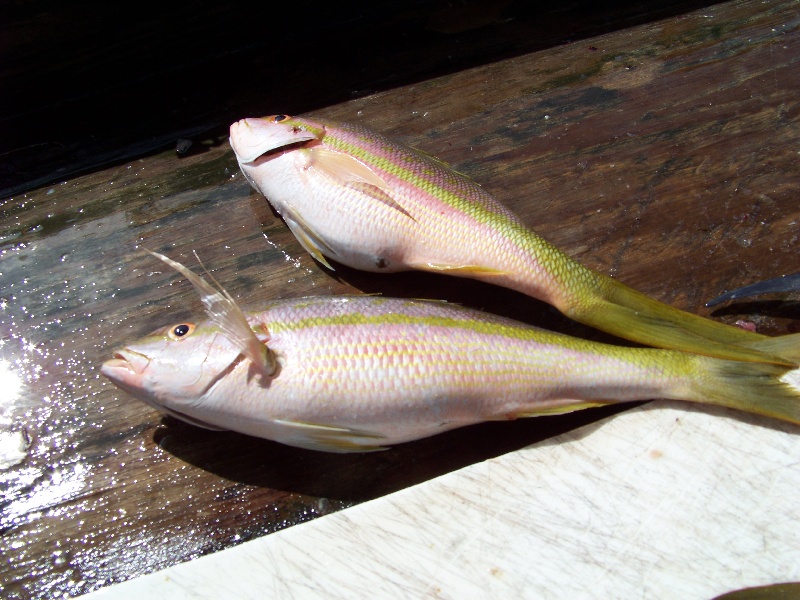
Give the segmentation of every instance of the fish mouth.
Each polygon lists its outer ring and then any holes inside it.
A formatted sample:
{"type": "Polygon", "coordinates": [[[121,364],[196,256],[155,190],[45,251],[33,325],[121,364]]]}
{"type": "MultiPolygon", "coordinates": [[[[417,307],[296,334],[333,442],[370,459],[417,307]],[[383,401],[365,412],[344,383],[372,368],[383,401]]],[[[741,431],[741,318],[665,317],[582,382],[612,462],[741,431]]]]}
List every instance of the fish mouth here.
{"type": "Polygon", "coordinates": [[[249,160],[245,160],[240,157],[239,160],[242,166],[257,167],[266,162],[274,158],[301,148],[319,144],[318,140],[301,140],[285,144],[279,147],[267,149],[259,154],[252,153],[248,156],[249,160]]]}
{"type": "Polygon", "coordinates": [[[269,125],[262,123],[262,119],[252,118],[246,118],[233,123],[230,128],[229,142],[239,162],[244,165],[255,166],[276,155],[303,146],[309,142],[317,140],[313,133],[297,130],[286,136],[281,129],[273,130],[269,125]]]}
{"type": "Polygon", "coordinates": [[[254,158],[248,162],[243,162],[242,164],[249,166],[257,167],[267,161],[275,157],[292,151],[301,148],[306,147],[315,141],[298,141],[280,147],[267,150],[254,158]]]}
{"type": "Polygon", "coordinates": [[[140,381],[143,373],[150,363],[150,359],[145,355],[126,348],[114,352],[112,358],[104,362],[101,367],[101,373],[109,379],[116,385],[153,408],[195,426],[216,431],[223,431],[224,429],[212,424],[193,417],[171,408],[167,408],[148,394],[142,392],[140,381]]]}
{"type": "Polygon", "coordinates": [[[112,358],[106,361],[101,365],[100,372],[113,383],[117,386],[137,397],[141,395],[140,388],[142,384],[143,374],[150,362],[150,359],[144,355],[127,349],[115,351],[112,358]]]}
{"type": "Polygon", "coordinates": [[[173,409],[164,406],[147,394],[143,394],[139,384],[143,372],[150,363],[150,359],[144,355],[128,349],[114,351],[113,358],[104,362],[101,367],[101,373],[122,389],[128,392],[153,408],[195,426],[211,430],[220,431],[224,429],[195,418],[173,409]]]}
{"type": "Polygon", "coordinates": [[[122,349],[114,352],[113,358],[104,362],[101,368],[101,372],[108,377],[112,379],[116,379],[121,375],[132,375],[137,376],[141,375],[150,363],[150,359],[146,356],[137,352],[127,349],[122,349]]]}

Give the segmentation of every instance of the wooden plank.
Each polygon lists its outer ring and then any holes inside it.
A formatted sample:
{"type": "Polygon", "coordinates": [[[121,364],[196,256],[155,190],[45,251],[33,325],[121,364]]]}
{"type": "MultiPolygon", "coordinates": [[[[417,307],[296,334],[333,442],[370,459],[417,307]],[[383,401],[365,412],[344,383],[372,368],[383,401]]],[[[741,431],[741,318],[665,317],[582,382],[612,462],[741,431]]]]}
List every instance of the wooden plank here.
{"type": "MultiPolygon", "coordinates": [[[[376,277],[342,269],[330,275],[309,259],[282,224],[242,178],[223,136],[200,143],[204,151],[179,160],[173,150],[2,200],[0,265],[3,415],[11,432],[25,429],[31,441],[26,460],[0,473],[3,492],[0,582],[6,598],[76,595],[203,555],[406,487],[532,443],[609,414],[602,412],[469,428],[375,455],[338,457],[300,451],[233,434],[205,432],[163,417],[103,381],[96,370],[113,348],[156,327],[200,311],[190,286],[138,250],[142,245],[191,264],[193,250],[246,308],[266,298],[353,291],[444,298],[567,332],[605,339],[558,316],[552,309],[518,295],[466,281],[415,274],[376,277]]],[[[798,178],[800,21],[794,1],[728,2],[700,12],[506,60],[327,107],[315,114],[362,122],[437,155],[480,182],[521,215],[531,227],[587,265],[611,274],[660,299],[706,315],[703,302],[732,287],[797,270],[798,178]]],[[[797,304],[754,303],[746,314],[766,333],[781,334],[797,325],[797,304]]],[[[713,314],[731,323],[741,315],[724,308],[713,314]]]]}
{"type": "Polygon", "coordinates": [[[795,498],[800,479],[795,457],[800,448],[796,429],[746,421],[724,410],[696,411],[674,404],[658,402],[395,493],[237,547],[98,592],[91,600],[139,600],[164,598],[267,597],[370,599],[376,597],[464,599],[471,598],[711,598],[741,588],[800,580],[800,513],[795,498]]]}

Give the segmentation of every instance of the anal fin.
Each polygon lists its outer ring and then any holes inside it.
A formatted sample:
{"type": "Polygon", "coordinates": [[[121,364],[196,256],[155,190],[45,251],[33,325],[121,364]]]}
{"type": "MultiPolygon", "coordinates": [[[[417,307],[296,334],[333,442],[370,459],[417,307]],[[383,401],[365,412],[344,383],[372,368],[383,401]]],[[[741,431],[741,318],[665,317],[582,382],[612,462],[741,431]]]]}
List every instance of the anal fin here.
{"type": "Polygon", "coordinates": [[[389,449],[378,444],[383,439],[382,435],[360,430],[345,428],[313,423],[287,420],[278,420],[274,422],[292,432],[287,437],[287,442],[295,446],[314,450],[337,453],[370,452],[389,449]]]}
{"type": "Polygon", "coordinates": [[[570,413],[586,409],[599,407],[608,405],[611,402],[589,402],[582,400],[576,400],[574,401],[566,401],[557,405],[548,405],[514,413],[503,418],[507,419],[528,418],[543,416],[552,416],[570,413]]]}
{"type": "Polygon", "coordinates": [[[478,265],[457,265],[439,264],[427,262],[425,263],[410,263],[409,267],[420,270],[438,272],[447,272],[456,275],[461,275],[469,277],[483,276],[483,277],[506,276],[510,272],[478,265]]]}

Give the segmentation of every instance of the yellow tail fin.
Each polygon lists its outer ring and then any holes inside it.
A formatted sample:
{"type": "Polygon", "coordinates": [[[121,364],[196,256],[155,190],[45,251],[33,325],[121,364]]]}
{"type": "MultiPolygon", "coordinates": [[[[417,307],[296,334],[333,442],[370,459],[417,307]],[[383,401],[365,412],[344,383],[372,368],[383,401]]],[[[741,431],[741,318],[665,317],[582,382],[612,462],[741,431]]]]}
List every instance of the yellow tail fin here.
{"type": "Polygon", "coordinates": [[[796,341],[773,342],[785,338],[771,338],[683,311],[653,299],[609,277],[598,275],[596,294],[585,301],[564,309],[565,314],[576,320],[625,339],[652,346],[673,349],[731,360],[794,366],[800,361],[800,338],[796,341]]]}
{"type": "Polygon", "coordinates": [[[779,356],[786,359],[793,360],[796,364],[800,364],[800,334],[792,334],[775,337],[767,337],[761,340],[749,341],[741,345],[769,354],[779,356]]]}
{"type": "Polygon", "coordinates": [[[800,425],[800,369],[762,363],[747,363],[696,356],[702,375],[692,383],[692,395],[694,400],[698,402],[718,405],[767,416],[800,425]]]}

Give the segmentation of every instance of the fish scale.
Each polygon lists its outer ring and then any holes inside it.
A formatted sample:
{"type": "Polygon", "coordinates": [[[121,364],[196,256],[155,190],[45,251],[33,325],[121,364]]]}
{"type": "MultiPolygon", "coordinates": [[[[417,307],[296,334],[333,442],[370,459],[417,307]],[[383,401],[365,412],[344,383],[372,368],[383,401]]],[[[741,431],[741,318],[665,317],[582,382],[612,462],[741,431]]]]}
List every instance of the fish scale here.
{"type": "Polygon", "coordinates": [[[214,290],[206,281],[175,261],[156,255],[188,277],[201,294],[209,318],[200,322],[173,324],[121,349],[102,366],[101,372],[119,387],[167,413],[197,425],[240,432],[304,448],[335,452],[372,451],[474,423],[573,411],[599,405],[659,397],[723,405],[800,423],[800,381],[798,370],[773,364],[730,361],[670,350],[613,346],[554,333],[501,317],[447,303],[366,296],[329,296],[269,302],[263,310],[244,315],[228,292],[214,290]]]}
{"type": "Polygon", "coordinates": [[[642,344],[744,361],[797,365],[800,357],[797,347],[766,349],[762,335],[691,314],[654,300],[610,277],[584,267],[525,226],[523,222],[479,185],[435,158],[357,125],[281,115],[237,121],[230,128],[230,141],[241,169],[251,184],[267,198],[305,248],[323,265],[334,268],[329,259],[360,270],[392,272],[417,269],[472,278],[510,288],[551,304],[576,321],[642,344]]]}

